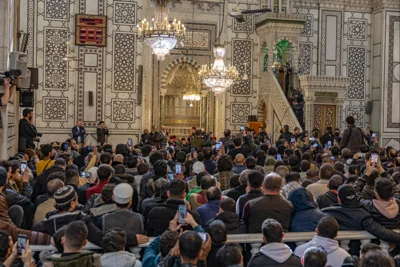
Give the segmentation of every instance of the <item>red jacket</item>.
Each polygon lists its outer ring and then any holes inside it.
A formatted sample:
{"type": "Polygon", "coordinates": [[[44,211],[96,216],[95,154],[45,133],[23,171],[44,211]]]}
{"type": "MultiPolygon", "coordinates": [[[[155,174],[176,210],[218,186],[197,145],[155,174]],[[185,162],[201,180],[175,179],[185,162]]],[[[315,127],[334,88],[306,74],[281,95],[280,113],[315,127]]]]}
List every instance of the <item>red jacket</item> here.
{"type": "Polygon", "coordinates": [[[86,194],[86,199],[87,201],[90,197],[92,195],[96,193],[99,194],[101,194],[101,192],[105,184],[106,185],[108,182],[108,180],[104,181],[100,181],[96,186],[90,187],[91,188],[87,189],[86,194]]]}

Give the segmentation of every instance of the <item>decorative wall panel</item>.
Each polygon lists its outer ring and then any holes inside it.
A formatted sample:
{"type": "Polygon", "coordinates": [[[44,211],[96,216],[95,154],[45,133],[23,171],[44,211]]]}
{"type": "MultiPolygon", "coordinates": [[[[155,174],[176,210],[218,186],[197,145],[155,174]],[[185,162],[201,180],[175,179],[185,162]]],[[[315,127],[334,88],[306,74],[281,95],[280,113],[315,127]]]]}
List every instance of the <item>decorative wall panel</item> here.
{"type": "Polygon", "coordinates": [[[317,71],[318,62],[318,58],[319,33],[319,12],[317,9],[303,8],[295,8],[294,13],[298,14],[302,14],[306,15],[306,21],[300,35],[299,50],[299,54],[298,73],[302,75],[305,74],[314,75],[318,75],[317,71]]]}
{"type": "Polygon", "coordinates": [[[252,33],[253,31],[253,27],[254,23],[253,20],[253,16],[250,14],[246,14],[248,15],[244,15],[244,17],[245,21],[241,23],[237,22],[235,18],[234,20],[232,17],[233,25],[233,32],[247,32],[252,33]]]}
{"type": "Polygon", "coordinates": [[[115,1],[114,4],[114,24],[136,25],[136,3],[134,2],[125,2],[115,1]]]}
{"type": "Polygon", "coordinates": [[[346,117],[349,116],[353,116],[356,122],[355,126],[356,125],[358,127],[364,127],[363,122],[364,124],[364,118],[365,108],[363,107],[347,107],[346,117]]]}
{"type": "Polygon", "coordinates": [[[349,85],[347,95],[348,99],[364,99],[365,89],[365,85],[364,81],[365,77],[365,73],[366,53],[365,54],[366,49],[363,47],[348,47],[348,63],[347,68],[349,80],[349,85]]]}
{"type": "Polygon", "coordinates": [[[299,72],[305,75],[309,74],[311,73],[312,59],[312,48],[313,44],[311,43],[307,43],[303,42],[299,44],[299,67],[298,65],[299,72]]]}
{"type": "Polygon", "coordinates": [[[64,55],[66,55],[67,51],[67,47],[65,42],[68,40],[68,30],[61,28],[49,28],[45,27],[44,29],[45,59],[45,79],[44,88],[54,90],[67,90],[67,81],[68,77],[67,66],[67,62],[62,60],[64,55]]]}
{"type": "Polygon", "coordinates": [[[70,6],[69,0],[46,0],[45,3],[45,19],[48,20],[61,20],[68,21],[69,17],[69,4],[70,6]]]}
{"type": "Polygon", "coordinates": [[[341,76],[341,53],[342,31],[342,12],[340,11],[323,10],[321,13],[321,60],[320,64],[321,68],[320,73],[321,75],[336,76],[341,76]],[[335,71],[331,71],[332,68],[335,71]]]}
{"type": "Polygon", "coordinates": [[[135,117],[135,101],[127,100],[123,100],[113,99],[112,102],[112,122],[129,122],[134,121],[135,117]]]}
{"type": "Polygon", "coordinates": [[[136,45],[136,34],[129,33],[115,32],[113,40],[114,42],[114,48],[113,46],[114,53],[113,64],[114,68],[113,75],[113,91],[136,91],[136,86],[135,81],[136,71],[135,67],[136,67],[135,59],[136,57],[135,53],[136,45]]]}
{"type": "Polygon", "coordinates": [[[231,121],[232,124],[247,124],[249,114],[250,116],[251,114],[251,104],[249,103],[232,103],[231,106],[231,112],[232,116],[231,121]]]}
{"type": "Polygon", "coordinates": [[[351,19],[349,19],[348,24],[348,38],[352,40],[366,40],[367,36],[367,20],[351,19]]]}
{"type": "MultiPolygon", "coordinates": [[[[247,64],[247,73],[248,77],[252,77],[252,44],[253,44],[252,40],[246,40],[232,39],[232,50],[233,66],[235,66],[239,72],[242,78],[246,70],[245,64],[247,64]]],[[[248,80],[241,80],[234,84],[232,88],[232,95],[251,95],[251,89],[252,79],[249,78],[248,80]]]]}
{"type": "Polygon", "coordinates": [[[66,97],[60,98],[43,97],[43,103],[44,101],[43,110],[44,117],[43,120],[46,121],[67,121],[67,116],[68,112],[67,108],[68,104],[68,100],[66,97]]]}
{"type": "Polygon", "coordinates": [[[388,66],[387,97],[388,101],[387,106],[387,127],[400,129],[400,110],[399,106],[400,92],[400,53],[399,48],[400,40],[400,36],[399,32],[400,28],[400,16],[389,15],[389,25],[388,60],[388,66]]]}

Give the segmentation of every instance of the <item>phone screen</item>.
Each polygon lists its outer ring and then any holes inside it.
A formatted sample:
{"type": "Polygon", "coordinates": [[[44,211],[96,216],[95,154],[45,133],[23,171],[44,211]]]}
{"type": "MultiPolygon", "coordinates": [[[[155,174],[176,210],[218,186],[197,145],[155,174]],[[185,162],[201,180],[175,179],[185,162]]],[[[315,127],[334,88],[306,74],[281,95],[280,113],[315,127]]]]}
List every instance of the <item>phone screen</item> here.
{"type": "Polygon", "coordinates": [[[80,176],[84,178],[90,178],[90,173],[88,172],[81,172],[80,176]]]}
{"type": "Polygon", "coordinates": [[[175,170],[176,172],[174,173],[179,174],[181,173],[181,166],[182,165],[178,164],[175,166],[175,170]]]}
{"type": "Polygon", "coordinates": [[[243,125],[240,129],[241,129],[241,132],[244,132],[245,129],[243,125]]]}
{"type": "Polygon", "coordinates": [[[330,156],[331,160],[333,160],[334,162],[335,159],[336,158],[332,156],[331,158],[330,156]]]}
{"type": "Polygon", "coordinates": [[[216,145],[216,151],[219,151],[221,148],[221,144],[222,146],[221,142],[218,142],[216,145]]]}
{"type": "Polygon", "coordinates": [[[173,181],[174,179],[174,174],[170,173],[168,173],[168,177],[169,181],[173,181]]]}
{"type": "Polygon", "coordinates": [[[68,146],[69,148],[68,143],[65,143],[63,147],[64,152],[65,151],[68,151],[68,146]]]}
{"type": "Polygon", "coordinates": [[[195,151],[195,147],[192,146],[191,149],[191,154],[194,154],[195,151]]]}
{"type": "Polygon", "coordinates": [[[375,139],[376,138],[376,134],[374,133],[372,133],[372,139],[375,139]]]}
{"type": "Polygon", "coordinates": [[[267,143],[268,144],[272,143],[271,142],[268,138],[267,143]]]}
{"type": "Polygon", "coordinates": [[[130,138],[128,138],[127,144],[128,146],[132,146],[132,139],[130,138]]]}
{"type": "Polygon", "coordinates": [[[87,151],[89,152],[93,152],[94,151],[94,147],[92,146],[87,146],[87,151]]]}
{"type": "Polygon", "coordinates": [[[316,148],[318,147],[318,143],[314,143],[313,147],[314,145],[314,148],[316,148]]]}
{"type": "Polygon", "coordinates": [[[197,232],[200,236],[205,243],[207,240],[207,233],[203,232],[197,232]]]}
{"type": "Polygon", "coordinates": [[[173,151],[174,150],[174,146],[172,145],[170,145],[170,147],[173,151]]]}
{"type": "Polygon", "coordinates": [[[375,163],[379,162],[378,161],[378,154],[374,153],[371,155],[372,162],[373,161],[375,163]]]}
{"type": "Polygon", "coordinates": [[[21,163],[21,168],[20,166],[21,172],[21,174],[24,173],[25,170],[27,165],[25,164],[27,163],[21,163]]]}
{"type": "Polygon", "coordinates": [[[314,141],[314,138],[309,138],[309,141],[314,141]]]}
{"type": "Polygon", "coordinates": [[[23,251],[26,247],[27,236],[25,235],[20,234],[18,235],[17,244],[17,249],[18,255],[21,255],[22,253],[22,249],[23,251]]]}
{"type": "Polygon", "coordinates": [[[178,218],[178,223],[181,224],[186,224],[186,222],[182,219],[186,218],[187,214],[187,209],[186,205],[179,205],[178,212],[179,217],[178,218]]]}
{"type": "Polygon", "coordinates": [[[281,155],[279,154],[277,154],[277,160],[282,160],[281,155]]]}
{"type": "Polygon", "coordinates": [[[328,141],[327,143],[329,147],[333,145],[332,144],[331,141],[328,141]]]}
{"type": "Polygon", "coordinates": [[[291,138],[291,143],[294,144],[295,142],[295,138],[291,138]]]}

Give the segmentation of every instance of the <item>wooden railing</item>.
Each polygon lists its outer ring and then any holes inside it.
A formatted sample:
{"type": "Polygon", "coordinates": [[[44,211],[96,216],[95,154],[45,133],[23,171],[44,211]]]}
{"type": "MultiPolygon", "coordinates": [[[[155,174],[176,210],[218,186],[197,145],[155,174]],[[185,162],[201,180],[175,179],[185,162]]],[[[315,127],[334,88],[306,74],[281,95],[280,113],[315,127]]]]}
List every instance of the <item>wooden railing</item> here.
{"type": "MultiPolygon", "coordinates": [[[[377,238],[366,231],[339,231],[336,240],[340,241],[340,246],[347,251],[349,250],[349,242],[352,240],[360,240],[361,244],[371,243],[371,239],[375,239],[377,238]]],[[[228,235],[228,239],[227,242],[232,242],[244,244],[250,244],[252,248],[251,251],[252,255],[258,252],[263,242],[262,234],[241,234],[239,235],[228,235]]],[[[284,237],[283,242],[294,242],[298,245],[302,244],[311,240],[316,234],[315,232],[288,232],[290,233],[285,233],[284,237]]],[[[131,248],[131,252],[135,254],[137,258],[140,258],[140,250],[148,246],[154,240],[154,236],[148,242],[137,247],[131,248]]],[[[40,246],[32,245],[30,247],[33,252],[37,252],[45,250],[56,250],[55,246],[40,246]]],[[[85,250],[101,250],[101,248],[89,242],[85,245],[85,250]]],[[[389,244],[381,240],[380,243],[381,250],[387,253],[389,252],[389,244]]],[[[396,230],[394,231],[400,234],[400,230],[396,230]]]]}

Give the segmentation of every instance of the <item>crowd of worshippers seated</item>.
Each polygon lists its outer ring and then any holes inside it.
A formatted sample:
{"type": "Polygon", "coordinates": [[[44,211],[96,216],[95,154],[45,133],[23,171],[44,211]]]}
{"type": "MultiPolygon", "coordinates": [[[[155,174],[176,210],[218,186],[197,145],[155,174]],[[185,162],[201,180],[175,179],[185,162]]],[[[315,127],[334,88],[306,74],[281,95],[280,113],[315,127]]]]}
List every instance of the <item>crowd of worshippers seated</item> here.
{"type": "Polygon", "coordinates": [[[228,128],[219,142],[204,142],[195,147],[190,142],[196,139],[197,134],[188,142],[169,142],[162,148],[150,144],[138,145],[119,144],[115,146],[108,144],[93,146],[78,144],[72,138],[60,143],[43,144],[39,149],[29,149],[6,160],[0,161],[0,261],[5,266],[141,266],[149,267],[166,266],[333,266],[400,266],[400,233],[393,230],[400,229],[400,162],[399,151],[392,147],[379,146],[377,140],[364,142],[355,148],[352,133],[343,145],[344,136],[331,133],[333,139],[323,145],[318,137],[311,138],[296,130],[294,135],[285,129],[277,142],[265,142],[264,131],[232,134],[228,128]],[[351,239],[348,252],[343,249],[335,238],[340,230],[367,231],[377,238],[369,243],[351,239]],[[261,233],[264,245],[252,256],[250,244],[227,243],[227,235],[261,233]],[[281,242],[286,232],[316,232],[311,241],[299,245],[281,242]],[[53,245],[56,249],[33,254],[30,245],[53,245]],[[149,237],[156,237],[141,250],[141,262],[133,252],[133,248],[149,242],[149,237]],[[98,251],[88,251],[84,248],[88,241],[103,249],[98,251]],[[381,250],[380,241],[389,242],[389,254],[381,250]]]}

